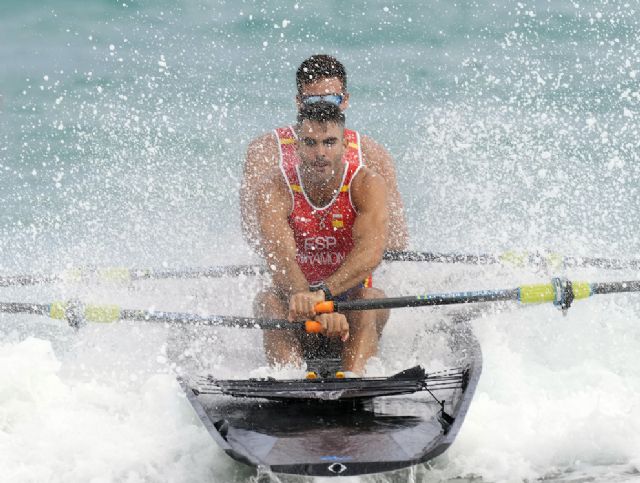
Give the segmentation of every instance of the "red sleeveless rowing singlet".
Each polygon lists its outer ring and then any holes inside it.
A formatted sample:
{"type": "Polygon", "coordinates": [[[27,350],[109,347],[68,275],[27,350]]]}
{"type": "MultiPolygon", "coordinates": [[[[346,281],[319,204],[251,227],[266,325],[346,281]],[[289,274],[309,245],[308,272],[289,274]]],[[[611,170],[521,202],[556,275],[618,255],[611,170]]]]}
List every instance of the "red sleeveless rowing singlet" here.
{"type": "MultiPolygon", "coordinates": [[[[348,146],[343,156],[345,167],[340,190],[329,204],[323,207],[314,206],[308,198],[301,183],[298,168],[300,161],[295,148],[295,131],[290,127],[275,129],[280,151],[280,167],[290,190],[292,201],[292,208],[288,221],[294,233],[297,251],[296,258],[299,265],[308,282],[312,284],[324,280],[337,270],[353,247],[352,229],[357,213],[351,201],[350,190],[350,183],[363,165],[359,134],[355,131],[344,129],[344,135],[348,142],[348,146]]],[[[365,286],[370,286],[370,276],[365,282],[365,286]]]]}

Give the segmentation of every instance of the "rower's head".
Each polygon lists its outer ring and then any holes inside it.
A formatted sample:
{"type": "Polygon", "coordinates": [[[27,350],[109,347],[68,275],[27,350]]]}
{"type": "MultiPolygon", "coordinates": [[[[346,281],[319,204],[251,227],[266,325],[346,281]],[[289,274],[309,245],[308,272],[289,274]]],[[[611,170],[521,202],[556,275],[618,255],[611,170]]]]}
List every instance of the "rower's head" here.
{"type": "Polygon", "coordinates": [[[342,174],[344,162],[342,158],[349,141],[344,137],[345,116],[337,105],[323,101],[311,104],[303,105],[298,114],[296,129],[296,151],[301,160],[300,168],[305,179],[315,183],[327,183],[332,180],[334,176],[342,174]]]}
{"type": "Polygon", "coordinates": [[[349,104],[349,95],[347,91],[347,77],[345,67],[334,57],[323,54],[318,54],[310,57],[303,61],[296,72],[297,95],[296,100],[299,110],[305,105],[323,101],[335,104],[342,110],[346,109],[349,104]]]}

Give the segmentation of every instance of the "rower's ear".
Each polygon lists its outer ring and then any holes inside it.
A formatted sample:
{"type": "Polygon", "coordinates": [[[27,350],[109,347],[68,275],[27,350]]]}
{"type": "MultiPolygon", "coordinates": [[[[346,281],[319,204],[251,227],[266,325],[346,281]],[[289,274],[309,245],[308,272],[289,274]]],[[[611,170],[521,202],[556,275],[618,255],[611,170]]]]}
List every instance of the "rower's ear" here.
{"type": "Polygon", "coordinates": [[[346,110],[349,106],[349,102],[350,94],[347,92],[346,91],[343,95],[343,99],[339,106],[342,111],[346,110]]]}
{"type": "Polygon", "coordinates": [[[293,140],[293,145],[296,150],[299,146],[299,128],[298,124],[294,125],[293,128],[294,133],[293,140]]]}

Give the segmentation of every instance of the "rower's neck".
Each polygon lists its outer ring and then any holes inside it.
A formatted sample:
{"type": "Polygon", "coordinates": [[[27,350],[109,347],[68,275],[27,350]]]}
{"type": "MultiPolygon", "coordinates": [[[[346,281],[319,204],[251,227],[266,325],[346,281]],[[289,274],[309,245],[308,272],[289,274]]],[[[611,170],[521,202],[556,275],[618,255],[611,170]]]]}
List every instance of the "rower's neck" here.
{"type": "Polygon", "coordinates": [[[341,188],[342,182],[344,175],[344,171],[347,168],[346,163],[343,168],[338,170],[331,179],[326,182],[312,182],[301,171],[300,177],[303,188],[308,198],[313,205],[320,207],[325,206],[332,201],[341,188]]]}

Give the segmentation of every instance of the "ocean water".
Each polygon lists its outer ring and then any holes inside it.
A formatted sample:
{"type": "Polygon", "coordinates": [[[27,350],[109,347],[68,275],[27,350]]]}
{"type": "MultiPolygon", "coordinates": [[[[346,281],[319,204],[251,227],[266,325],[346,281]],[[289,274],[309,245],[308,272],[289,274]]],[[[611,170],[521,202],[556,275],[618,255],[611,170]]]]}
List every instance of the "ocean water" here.
{"type": "MultiPolygon", "coordinates": [[[[33,1],[1,0],[0,17],[0,274],[52,273],[83,266],[176,267],[258,261],[241,239],[237,193],[246,145],[254,136],[295,119],[295,68],[312,53],[333,53],[346,64],[352,98],[347,123],[383,143],[395,158],[414,249],[465,253],[544,252],[628,259],[640,254],[640,26],[638,1],[309,2],[295,1],[33,1]]],[[[577,303],[564,318],[552,306],[487,308],[472,324],[484,350],[485,366],[476,397],[455,445],[428,466],[356,481],[633,481],[640,476],[640,370],[638,364],[640,297],[631,295],[600,296],[577,303]]],[[[171,336],[165,328],[132,323],[73,330],[39,317],[5,314],[0,316],[0,468],[3,481],[153,482],[238,481],[266,479],[224,456],[196,419],[173,379],[171,336]]],[[[221,280],[137,282],[122,286],[105,282],[1,288],[0,301],[45,302],[70,297],[131,307],[249,315],[252,298],[266,280],[247,277],[221,280]]],[[[509,267],[391,263],[376,275],[388,294],[507,287],[549,279],[551,272],[509,267]]],[[[190,348],[206,366],[242,374],[264,364],[259,333],[221,331],[204,335],[190,348]]],[[[410,362],[405,346],[438,311],[420,310],[395,311],[383,337],[380,363],[390,371],[410,362]]],[[[552,273],[595,281],[638,279],[638,270],[558,269],[552,273]]]]}

